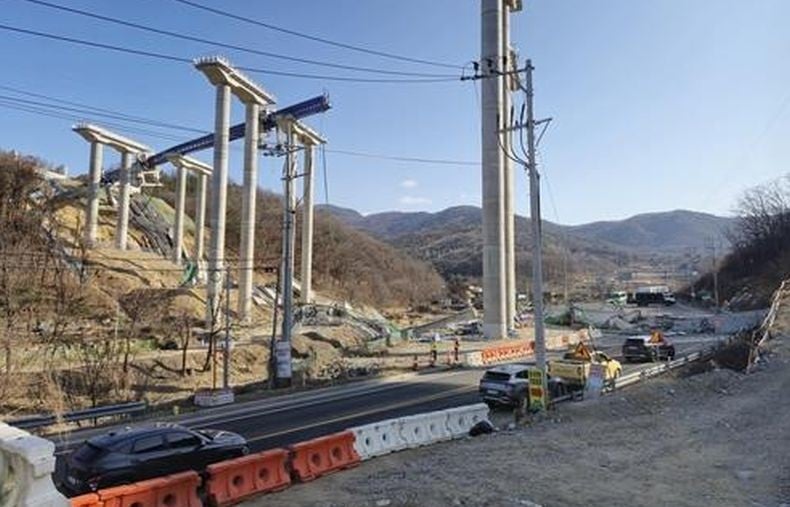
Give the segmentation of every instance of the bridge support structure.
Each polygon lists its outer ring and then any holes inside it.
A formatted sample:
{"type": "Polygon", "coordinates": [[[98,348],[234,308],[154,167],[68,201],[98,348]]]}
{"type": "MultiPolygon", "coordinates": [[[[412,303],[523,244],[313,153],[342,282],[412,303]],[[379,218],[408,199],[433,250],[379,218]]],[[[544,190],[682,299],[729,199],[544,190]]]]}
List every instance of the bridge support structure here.
{"type": "Polygon", "coordinates": [[[129,208],[132,165],[132,158],[137,155],[144,155],[151,152],[150,148],[142,144],[98,126],[86,123],[74,125],[72,130],[89,142],[91,147],[89,174],[89,188],[86,209],[86,221],[84,231],[84,240],[89,247],[94,246],[97,240],[99,205],[99,196],[101,188],[103,153],[104,146],[108,146],[121,153],[120,188],[120,195],[118,217],[116,227],[115,246],[124,251],[127,247],[129,208]]]}
{"type": "MultiPolygon", "coordinates": [[[[233,94],[248,107],[247,122],[245,126],[245,137],[250,137],[251,126],[257,131],[260,119],[258,115],[250,115],[251,103],[258,107],[271,105],[275,103],[274,97],[221,58],[211,57],[195,60],[195,67],[204,74],[216,90],[214,146],[214,155],[211,190],[210,243],[208,254],[207,306],[206,313],[207,327],[213,331],[216,327],[219,313],[218,305],[226,262],[224,255],[225,218],[227,206],[228,157],[230,114],[230,99],[233,94]]],[[[256,136],[253,145],[255,152],[250,158],[245,152],[245,175],[257,175],[257,167],[247,167],[248,161],[257,164],[257,148],[258,140],[256,136]]],[[[241,276],[250,287],[250,295],[246,297],[240,293],[239,299],[251,299],[251,286],[252,268],[251,263],[241,262],[250,269],[245,269],[241,276]]],[[[251,246],[254,245],[254,221],[247,220],[247,231],[243,228],[242,233],[251,246]]],[[[242,212],[248,217],[255,217],[254,200],[247,199],[245,203],[246,209],[242,212]]],[[[252,185],[257,188],[257,176],[252,185]]],[[[250,150],[248,141],[246,151],[250,150]]],[[[239,317],[246,318],[247,314],[239,317]]]]}
{"type": "Polygon", "coordinates": [[[201,267],[204,249],[204,231],[205,225],[207,178],[212,174],[212,169],[209,165],[187,156],[171,153],[167,155],[167,160],[177,169],[176,186],[176,199],[174,229],[174,246],[173,261],[180,265],[183,254],[183,232],[185,217],[186,185],[188,174],[192,173],[196,179],[196,197],[194,247],[191,258],[192,262],[198,267],[198,278],[202,278],[202,271],[201,267]]]}

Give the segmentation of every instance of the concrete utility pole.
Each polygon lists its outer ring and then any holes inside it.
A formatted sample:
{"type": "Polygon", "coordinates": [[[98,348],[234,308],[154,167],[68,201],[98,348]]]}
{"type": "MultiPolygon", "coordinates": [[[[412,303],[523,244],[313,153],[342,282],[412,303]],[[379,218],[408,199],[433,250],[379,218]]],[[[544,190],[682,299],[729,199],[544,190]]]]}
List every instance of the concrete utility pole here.
{"type": "Polygon", "coordinates": [[[296,176],[296,164],[295,139],[292,119],[289,119],[281,122],[286,138],[286,157],[284,167],[284,207],[282,239],[283,243],[281,278],[282,288],[283,314],[281,336],[275,347],[277,364],[276,383],[277,387],[286,387],[291,385],[292,378],[291,355],[291,347],[293,323],[293,284],[294,262],[295,232],[294,221],[296,210],[296,202],[294,190],[294,180],[296,176]]]}
{"type": "Polygon", "coordinates": [[[504,155],[500,147],[500,131],[502,127],[503,79],[501,75],[503,68],[503,18],[506,14],[505,0],[481,0],[481,78],[481,99],[482,114],[481,119],[483,242],[483,305],[484,309],[483,328],[484,337],[491,339],[507,337],[506,285],[505,254],[505,213],[503,196],[505,188],[504,155]]]}
{"type": "Polygon", "coordinates": [[[537,169],[536,156],[535,122],[534,115],[533,68],[531,60],[527,60],[526,71],[526,85],[527,135],[528,166],[530,186],[530,210],[532,226],[533,246],[532,262],[534,323],[535,347],[536,362],[541,372],[543,388],[545,393],[546,381],[546,352],[543,316],[543,282],[542,259],[542,235],[539,174],[537,169]]]}

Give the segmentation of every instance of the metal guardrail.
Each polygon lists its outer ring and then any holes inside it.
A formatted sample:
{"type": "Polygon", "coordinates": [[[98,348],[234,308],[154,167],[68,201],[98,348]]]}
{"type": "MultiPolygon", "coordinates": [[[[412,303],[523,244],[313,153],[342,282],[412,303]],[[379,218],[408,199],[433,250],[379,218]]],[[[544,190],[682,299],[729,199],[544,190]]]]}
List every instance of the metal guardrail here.
{"type": "Polygon", "coordinates": [[[88,409],[79,410],[58,415],[52,414],[23,417],[15,420],[7,421],[7,424],[15,426],[21,429],[35,429],[52,425],[58,422],[76,422],[91,419],[114,416],[125,416],[137,414],[144,412],[147,408],[146,402],[130,402],[130,403],[110,405],[88,409]]]}

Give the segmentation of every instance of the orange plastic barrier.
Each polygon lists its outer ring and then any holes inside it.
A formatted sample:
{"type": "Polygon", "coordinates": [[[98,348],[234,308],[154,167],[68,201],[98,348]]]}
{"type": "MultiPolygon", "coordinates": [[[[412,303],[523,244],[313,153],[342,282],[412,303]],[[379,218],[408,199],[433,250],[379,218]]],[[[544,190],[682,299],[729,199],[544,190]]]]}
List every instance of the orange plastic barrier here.
{"type": "Polygon", "coordinates": [[[98,494],[94,493],[90,493],[74,497],[70,499],[70,507],[104,507],[104,502],[100,499],[98,494]]]}
{"type": "Polygon", "coordinates": [[[360,457],[354,449],[354,435],[350,430],[318,438],[290,446],[291,456],[291,466],[292,472],[296,479],[302,482],[309,481],[321,476],[340,470],[353,467],[360,463],[360,457]]]}
{"type": "Polygon", "coordinates": [[[221,507],[234,504],[252,495],[282,490],[290,485],[291,479],[285,465],[288,458],[288,451],[284,449],[271,450],[213,464],[207,467],[206,493],[211,505],[215,507],[221,507]]]}
{"type": "Polygon", "coordinates": [[[103,503],[103,507],[201,507],[202,504],[197,495],[197,489],[200,484],[200,477],[196,472],[190,471],[164,477],[152,479],[131,484],[104,489],[97,492],[100,499],[103,503]]]}

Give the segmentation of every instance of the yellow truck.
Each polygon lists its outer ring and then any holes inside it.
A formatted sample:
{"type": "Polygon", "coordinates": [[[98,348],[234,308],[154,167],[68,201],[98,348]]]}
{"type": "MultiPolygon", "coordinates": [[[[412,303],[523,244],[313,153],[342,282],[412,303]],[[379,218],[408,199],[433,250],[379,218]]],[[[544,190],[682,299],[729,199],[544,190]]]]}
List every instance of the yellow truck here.
{"type": "Polygon", "coordinates": [[[622,371],[621,363],[602,352],[592,349],[581,341],[560,360],[549,361],[547,373],[551,378],[559,380],[566,384],[570,390],[583,389],[587,381],[591,364],[599,364],[603,366],[605,382],[610,382],[621,375],[622,371]]]}

